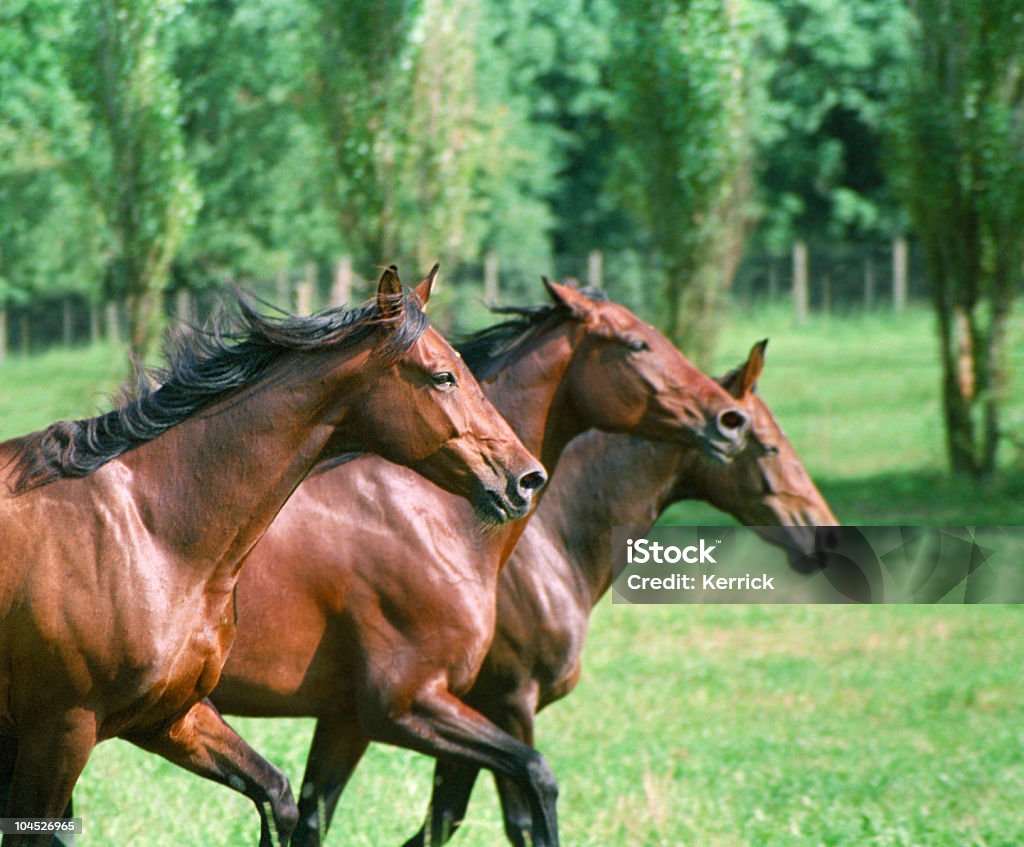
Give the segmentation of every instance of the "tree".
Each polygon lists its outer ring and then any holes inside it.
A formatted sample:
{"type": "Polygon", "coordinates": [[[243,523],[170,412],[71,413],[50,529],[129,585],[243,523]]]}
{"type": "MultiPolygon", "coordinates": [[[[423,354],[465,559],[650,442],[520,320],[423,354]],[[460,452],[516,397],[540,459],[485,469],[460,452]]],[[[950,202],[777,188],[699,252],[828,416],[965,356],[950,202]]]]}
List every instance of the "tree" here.
{"type": "Polygon", "coordinates": [[[894,73],[904,55],[906,16],[904,4],[869,0],[755,0],[756,30],[745,65],[759,76],[755,86],[763,91],[763,101],[757,104],[754,122],[760,227],[759,240],[774,252],[783,252],[797,237],[839,240],[890,237],[900,215],[882,166],[883,125],[894,73]]]}
{"type": "Polygon", "coordinates": [[[612,125],[616,135],[620,167],[614,186],[645,229],[652,251],[652,273],[660,277],[665,296],[664,329],[700,361],[709,360],[714,334],[712,322],[719,293],[729,284],[723,277],[722,245],[734,240],[726,237],[726,228],[743,225],[749,148],[742,120],[744,89],[740,59],[740,13],[735,5],[717,0],[620,0],[610,72],[617,95],[612,107],[612,125]]]}
{"type": "Polygon", "coordinates": [[[307,64],[300,39],[309,9],[293,0],[263,0],[259,5],[231,0],[192,0],[187,11],[173,21],[174,75],[180,82],[181,126],[188,158],[204,198],[194,227],[174,261],[174,284],[195,289],[217,284],[227,275],[250,281],[304,263],[314,256],[330,258],[341,248],[335,221],[325,207],[316,169],[310,167],[322,150],[320,134],[305,121],[300,104],[307,64]]]}
{"type": "Polygon", "coordinates": [[[95,278],[102,240],[89,196],[67,162],[86,148],[89,124],[71,89],[66,72],[66,46],[73,29],[72,14],[61,0],[12,0],[0,7],[0,311],[9,303],[23,304],[42,295],[86,289],[95,278]]]}
{"type": "Polygon", "coordinates": [[[914,24],[905,76],[894,113],[889,161],[894,183],[921,240],[929,269],[938,324],[942,367],[942,392],[949,459],[954,472],[981,476],[994,471],[1000,434],[1000,411],[1006,388],[1006,325],[1024,265],[1024,10],[1018,0],[915,0],[911,5],[914,24]]]}
{"type": "Polygon", "coordinates": [[[398,207],[396,190],[403,163],[402,113],[411,96],[409,33],[415,21],[417,5],[413,0],[354,1],[312,0],[311,97],[312,124],[322,132],[326,148],[323,183],[340,232],[359,267],[367,268],[393,262],[398,244],[398,207]]]}
{"type": "Polygon", "coordinates": [[[168,23],[183,9],[183,0],[84,0],[78,4],[85,48],[76,68],[78,86],[90,108],[96,129],[95,144],[87,159],[77,163],[90,176],[113,235],[113,255],[108,268],[107,288],[109,296],[127,301],[132,354],[142,360],[160,331],[163,318],[162,293],[167,281],[170,263],[193,222],[200,200],[186,156],[180,127],[178,85],[169,70],[168,23]]]}

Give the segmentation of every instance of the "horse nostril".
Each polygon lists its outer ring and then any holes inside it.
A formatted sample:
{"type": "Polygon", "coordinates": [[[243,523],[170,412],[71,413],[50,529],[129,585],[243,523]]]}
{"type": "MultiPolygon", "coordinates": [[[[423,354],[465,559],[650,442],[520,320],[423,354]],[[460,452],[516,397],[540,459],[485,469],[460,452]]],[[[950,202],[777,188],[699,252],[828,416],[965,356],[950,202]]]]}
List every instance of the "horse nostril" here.
{"type": "Polygon", "coordinates": [[[748,420],[747,415],[736,409],[730,409],[721,413],[718,418],[720,426],[723,431],[733,432],[737,432],[744,428],[748,420]]]}
{"type": "Polygon", "coordinates": [[[544,486],[547,480],[546,473],[542,470],[534,470],[521,477],[519,481],[519,490],[528,494],[532,494],[544,486]]]}

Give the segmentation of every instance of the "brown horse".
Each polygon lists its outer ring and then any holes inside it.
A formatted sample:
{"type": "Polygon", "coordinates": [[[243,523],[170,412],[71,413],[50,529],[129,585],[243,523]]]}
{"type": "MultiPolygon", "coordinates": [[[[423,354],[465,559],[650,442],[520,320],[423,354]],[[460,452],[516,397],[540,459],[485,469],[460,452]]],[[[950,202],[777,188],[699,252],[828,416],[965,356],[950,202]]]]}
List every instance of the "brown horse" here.
{"type": "MultiPolygon", "coordinates": [[[[497,575],[518,539],[520,529],[480,532],[463,502],[444,495],[403,470],[368,457],[309,477],[250,557],[239,585],[239,636],[212,700],[225,712],[263,716],[316,716],[318,720],[300,800],[300,822],[294,844],[318,844],[344,787],[371,739],[494,770],[517,783],[529,799],[533,843],[539,847],[557,844],[556,787],[551,771],[536,751],[502,731],[457,698],[471,687],[493,634],[497,575]]],[[[520,311],[517,318],[484,331],[459,348],[493,400],[523,439],[552,469],[568,440],[589,427],[633,432],[692,445],[704,455],[720,457],[741,447],[748,417],[721,387],[697,371],[664,337],[622,307],[557,284],[547,284],[554,304],[520,311]]]]}
{"type": "MultiPolygon", "coordinates": [[[[765,341],[753,347],[748,360],[721,381],[749,413],[751,449],[728,465],[709,463],[691,448],[657,444],[628,437],[591,433],[574,440],[499,581],[496,634],[476,682],[464,700],[511,735],[533,746],[535,713],[572,692],[580,676],[582,652],[592,609],[612,584],[612,526],[651,526],[668,504],[685,499],[704,499],[750,526],[836,526],[836,519],[762,400],[752,390],[762,370],[765,341]]],[[[405,846],[444,843],[463,819],[478,770],[450,759],[438,759],[428,823],[405,846]]],[[[530,822],[529,806],[515,783],[497,776],[508,839],[515,845],[526,845],[530,822]]],[[[786,547],[814,553],[814,532],[795,532],[786,547]]]]}
{"type": "MultiPolygon", "coordinates": [[[[161,386],[118,410],[88,421],[64,422],[0,446],[0,764],[8,766],[8,817],[59,817],[95,743],[115,735],[245,794],[260,808],[263,846],[272,843],[270,811],[280,842],[287,843],[298,812],[284,776],[250,750],[203,697],[215,686],[235,632],[234,588],[242,561],[307,472],[323,459],[349,451],[372,451],[414,468],[434,482],[473,501],[473,511],[495,523],[523,515],[546,475],[490,404],[455,351],[428,325],[415,299],[404,294],[393,266],[383,274],[375,302],[357,310],[332,310],[311,318],[264,319],[242,301],[235,335],[193,335],[173,352],[161,386]]],[[[39,836],[4,836],[4,846],[39,841],[39,836]]],[[[425,299],[436,268],[419,289],[425,299]]]]}

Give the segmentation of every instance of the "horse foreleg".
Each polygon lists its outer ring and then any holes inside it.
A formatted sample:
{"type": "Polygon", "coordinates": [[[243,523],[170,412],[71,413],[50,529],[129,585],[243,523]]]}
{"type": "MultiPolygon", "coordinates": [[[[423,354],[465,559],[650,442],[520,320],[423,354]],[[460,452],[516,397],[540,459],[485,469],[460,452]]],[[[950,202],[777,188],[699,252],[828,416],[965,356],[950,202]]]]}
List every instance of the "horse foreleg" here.
{"type": "Polygon", "coordinates": [[[230,787],[255,802],[261,818],[260,847],[288,844],[297,820],[298,812],[287,779],[284,774],[254,751],[222,718],[214,706],[206,699],[195,704],[185,715],[154,733],[132,733],[124,737],[144,750],[156,753],[191,772],[230,787]]]}
{"type": "Polygon", "coordinates": [[[17,739],[12,736],[0,736],[0,814],[6,811],[10,793],[10,786],[13,775],[17,754],[17,739]]]}
{"type": "MultiPolygon", "coordinates": [[[[75,709],[56,718],[21,729],[10,776],[6,808],[6,817],[31,818],[60,818],[69,804],[73,789],[97,740],[96,716],[91,712],[75,709]]],[[[24,845],[50,845],[53,840],[52,834],[10,834],[3,837],[2,847],[20,847],[24,845]]],[[[3,766],[9,767],[12,747],[7,738],[2,747],[3,766]]]]}
{"type": "Polygon", "coordinates": [[[352,717],[344,719],[335,718],[318,720],[311,745],[299,800],[299,823],[292,841],[294,847],[318,847],[329,827],[342,792],[368,746],[369,740],[357,728],[357,720],[352,717]]]}
{"type": "MultiPolygon", "coordinates": [[[[528,799],[517,784],[505,776],[495,773],[494,777],[502,808],[506,837],[516,847],[529,847],[528,837],[532,816],[528,799]]],[[[488,706],[484,711],[497,725],[524,744],[534,747],[535,692],[522,692],[498,706],[488,706]]]]}
{"type": "Polygon", "coordinates": [[[458,828],[465,816],[474,783],[479,772],[479,766],[451,760],[437,760],[435,767],[430,806],[425,823],[417,833],[405,843],[404,847],[439,847],[447,842],[458,828]]]}
{"type": "Polygon", "coordinates": [[[419,695],[408,711],[396,718],[380,725],[373,737],[382,741],[413,749],[439,759],[449,759],[469,765],[485,768],[512,779],[528,799],[532,815],[530,831],[533,847],[557,847],[557,784],[553,772],[538,752],[500,729],[482,715],[469,707],[445,690],[436,688],[419,695]]]}

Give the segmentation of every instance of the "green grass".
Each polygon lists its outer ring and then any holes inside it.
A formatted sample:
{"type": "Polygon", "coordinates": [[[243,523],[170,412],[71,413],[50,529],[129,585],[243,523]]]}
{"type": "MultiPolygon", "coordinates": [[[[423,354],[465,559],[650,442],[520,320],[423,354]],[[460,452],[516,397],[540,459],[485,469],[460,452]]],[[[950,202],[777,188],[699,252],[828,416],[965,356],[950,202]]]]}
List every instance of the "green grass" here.
{"type": "MultiPolygon", "coordinates": [[[[775,847],[1014,847],[1024,842],[1024,681],[1024,609],[1013,607],[616,607],[605,601],[595,614],[583,680],[575,693],[540,717],[537,742],[560,775],[563,843],[572,847],[775,847]]],[[[772,336],[761,391],[840,518],[850,523],[1024,524],[1024,491],[1018,458],[1007,452],[1000,477],[984,485],[950,480],[945,476],[934,338],[928,313],[815,320],[798,333],[781,309],[738,316],[720,340],[722,369],[739,362],[757,338],[772,336]]],[[[116,740],[98,747],[75,795],[87,828],[82,846],[118,843],[232,845],[257,843],[257,817],[249,802],[116,740]]],[[[96,348],[10,361],[0,372],[0,437],[28,431],[61,416],[87,414],[104,405],[122,366],[111,350],[96,348]]],[[[423,818],[430,778],[430,762],[402,751],[373,747],[347,790],[328,843],[372,846],[402,843],[423,818]]],[[[241,733],[299,783],[311,730],[310,721],[237,720],[241,733]]],[[[502,829],[489,780],[481,780],[457,845],[485,847],[502,843],[502,829]]],[[[1024,322],[1012,326],[1015,374],[1008,419],[1024,421],[1024,322]]],[[[668,520],[687,523],[722,522],[721,514],[687,503],[671,509],[668,520]]]]}

